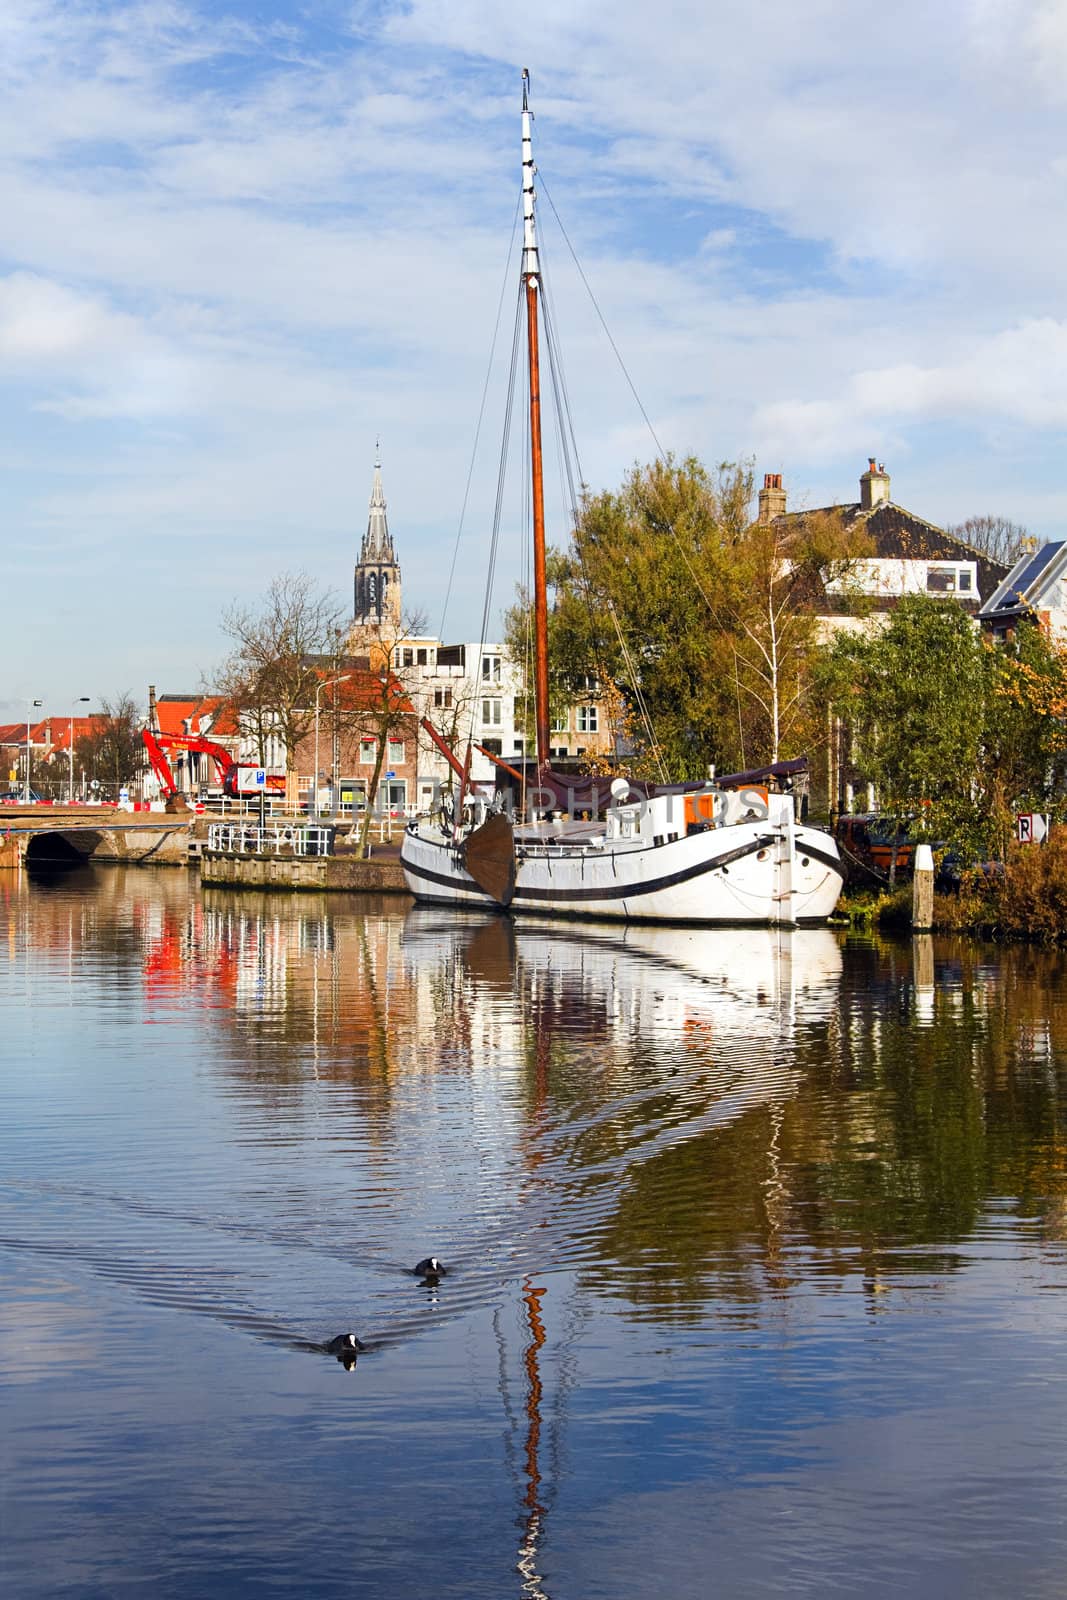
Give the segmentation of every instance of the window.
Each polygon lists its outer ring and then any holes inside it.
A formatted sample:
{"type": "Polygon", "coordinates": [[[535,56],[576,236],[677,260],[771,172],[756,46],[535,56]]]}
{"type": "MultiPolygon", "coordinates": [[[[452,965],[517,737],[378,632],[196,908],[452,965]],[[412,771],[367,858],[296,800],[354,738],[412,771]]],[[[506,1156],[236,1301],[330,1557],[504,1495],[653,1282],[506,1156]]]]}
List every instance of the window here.
{"type": "Polygon", "coordinates": [[[416,664],[420,666],[425,666],[429,664],[429,651],[425,648],[418,648],[416,652],[416,664]]]}
{"type": "Polygon", "coordinates": [[[927,591],[933,593],[950,593],[955,591],[956,585],[956,573],[954,569],[938,567],[929,567],[927,571],[927,591]]]}
{"type": "Polygon", "coordinates": [[[554,733],[566,733],[568,730],[568,722],[566,713],[556,713],[552,718],[550,726],[550,731],[554,733]]]}
{"type": "Polygon", "coordinates": [[[596,732],[598,728],[598,709],[596,705],[584,705],[578,707],[578,720],[577,724],[579,732],[587,733],[596,732]]]}
{"type": "Polygon", "coordinates": [[[487,699],[482,701],[482,725],[487,726],[499,726],[501,722],[501,701],[487,699]]]}
{"type": "Polygon", "coordinates": [[[487,656],[482,657],[481,677],[483,681],[499,682],[501,675],[501,658],[497,656],[487,656]]]}
{"type": "Polygon", "coordinates": [[[411,668],[414,664],[414,651],[410,648],[404,648],[402,653],[403,657],[402,665],[406,668],[411,668]]]}
{"type": "Polygon", "coordinates": [[[373,765],[376,757],[377,744],[374,739],[361,739],[360,744],[360,763],[364,765],[373,765]]]}
{"type": "Polygon", "coordinates": [[[434,704],[436,709],[448,709],[452,707],[453,701],[453,691],[449,688],[439,688],[434,690],[434,704]]]}
{"type": "Polygon", "coordinates": [[[969,593],[973,592],[972,583],[972,573],[968,570],[961,569],[958,574],[958,590],[962,593],[969,593]]]}
{"type": "Polygon", "coordinates": [[[388,742],[388,758],[390,765],[403,763],[405,756],[405,746],[402,740],[390,738],[388,742]]]}
{"type": "Polygon", "coordinates": [[[483,742],[483,747],[485,751],[498,756],[502,755],[502,741],[495,738],[486,738],[483,742]]]}

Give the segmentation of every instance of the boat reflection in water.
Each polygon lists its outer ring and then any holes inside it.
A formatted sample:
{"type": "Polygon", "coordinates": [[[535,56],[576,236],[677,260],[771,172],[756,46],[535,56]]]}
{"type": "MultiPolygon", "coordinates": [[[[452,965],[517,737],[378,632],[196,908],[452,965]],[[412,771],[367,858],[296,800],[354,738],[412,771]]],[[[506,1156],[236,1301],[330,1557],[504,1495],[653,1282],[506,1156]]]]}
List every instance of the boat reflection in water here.
{"type": "Polygon", "coordinates": [[[783,1108],[804,1077],[791,1043],[804,1018],[824,1020],[838,993],[842,966],[839,944],[827,930],[692,930],[642,926],[576,931],[567,923],[514,926],[501,917],[466,923],[418,907],[404,921],[404,953],[412,974],[439,995],[442,969],[454,975],[446,991],[467,1020],[469,1037],[525,1059],[530,1070],[528,1119],[521,1134],[528,1180],[520,1192],[533,1226],[508,1228],[548,1277],[525,1276],[522,1287],[525,1326],[523,1415],[519,1419],[503,1386],[502,1399],[513,1437],[521,1534],[516,1563],[525,1595],[544,1597],[542,1553],[556,1480],[541,1461],[544,1447],[558,1461],[569,1408],[567,1374],[574,1366],[575,1290],[551,1271],[569,1263],[587,1280],[622,1267],[627,1252],[604,1250],[604,1240],[619,1228],[618,1196],[640,1166],[671,1154],[673,1149],[762,1108],[767,1128],[765,1203],[768,1277],[773,1285],[790,1198],[777,1163],[783,1108]],[[493,1023],[503,1014],[518,1037],[506,1041],[493,1023]],[[554,1383],[546,1383],[541,1364],[551,1353],[554,1383]]]}
{"type": "Polygon", "coordinates": [[[520,1030],[532,1025],[540,1035],[577,1039],[631,1059],[635,1048],[669,1038],[674,1044],[702,1040],[742,1064],[735,1051],[747,1049],[751,1067],[790,1033],[800,1015],[827,1012],[842,975],[840,946],[827,929],[743,928],[727,930],[680,928],[633,924],[622,928],[544,921],[523,924],[519,933],[501,916],[482,919],[416,907],[405,918],[403,948],[412,979],[427,988],[426,999],[433,1007],[439,968],[462,969],[467,980],[453,991],[453,1000],[476,1004],[480,985],[490,994],[504,982],[521,1003],[512,1013],[509,1025],[520,1030]]]}
{"type": "Polygon", "coordinates": [[[547,923],[514,927],[499,916],[479,921],[417,907],[404,919],[403,960],[416,992],[422,1051],[450,1056],[459,1042],[469,1054],[472,1079],[495,1106],[505,1106],[522,1181],[515,1186],[514,1203],[530,1217],[509,1216],[513,1246],[518,1232],[555,1252],[555,1261],[593,1261],[619,1196],[642,1166],[759,1108],[781,1107],[805,1078],[805,1050],[796,1047],[796,1032],[811,1023],[821,1040],[838,992],[842,964],[839,944],[827,929],[698,930],[635,926],[616,931],[547,923]],[[522,1074],[522,1093],[503,1091],[493,1082],[499,1072],[522,1074]]]}

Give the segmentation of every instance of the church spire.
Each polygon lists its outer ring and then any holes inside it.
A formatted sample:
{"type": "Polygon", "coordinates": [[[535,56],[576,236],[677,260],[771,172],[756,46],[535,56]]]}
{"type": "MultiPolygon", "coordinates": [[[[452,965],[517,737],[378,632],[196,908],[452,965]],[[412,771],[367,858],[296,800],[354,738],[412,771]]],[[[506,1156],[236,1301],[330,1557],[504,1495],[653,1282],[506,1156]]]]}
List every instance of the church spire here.
{"type": "Polygon", "coordinates": [[[398,623],[401,613],[401,575],[388,525],[381,471],[380,451],[376,444],[375,461],[367,527],[354,576],[354,626],[375,628],[388,621],[398,623]]]}
{"type": "Polygon", "coordinates": [[[376,455],[367,529],[361,553],[361,562],[395,562],[395,554],[389,533],[381,472],[380,452],[376,450],[376,455]]]}

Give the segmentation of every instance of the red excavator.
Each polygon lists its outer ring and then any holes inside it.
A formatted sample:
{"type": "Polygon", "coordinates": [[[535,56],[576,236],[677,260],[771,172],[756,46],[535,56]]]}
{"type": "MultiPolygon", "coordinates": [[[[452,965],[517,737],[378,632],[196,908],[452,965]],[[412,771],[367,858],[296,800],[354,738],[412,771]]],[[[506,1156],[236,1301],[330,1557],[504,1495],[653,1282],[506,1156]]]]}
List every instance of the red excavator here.
{"type": "MultiPolygon", "coordinates": [[[[224,794],[236,798],[243,792],[239,787],[239,773],[243,770],[260,771],[255,763],[236,761],[224,747],[200,735],[163,733],[144,728],[141,733],[149,759],[170,810],[184,808],[184,802],[178,791],[165,751],[181,750],[207,754],[215,763],[224,794]]],[[[285,774],[267,772],[264,785],[268,794],[284,796],[286,791],[285,774]]]]}

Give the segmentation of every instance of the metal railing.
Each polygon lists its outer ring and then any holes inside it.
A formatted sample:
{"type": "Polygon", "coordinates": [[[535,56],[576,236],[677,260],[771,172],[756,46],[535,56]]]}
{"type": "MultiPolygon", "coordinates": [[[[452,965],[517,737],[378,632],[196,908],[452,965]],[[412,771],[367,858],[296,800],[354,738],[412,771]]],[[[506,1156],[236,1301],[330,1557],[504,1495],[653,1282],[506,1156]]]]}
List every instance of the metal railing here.
{"type": "Polygon", "coordinates": [[[333,827],[293,826],[278,823],[262,828],[246,822],[210,823],[208,830],[208,851],[228,854],[283,855],[306,857],[319,857],[333,854],[334,831],[333,827]]]}

